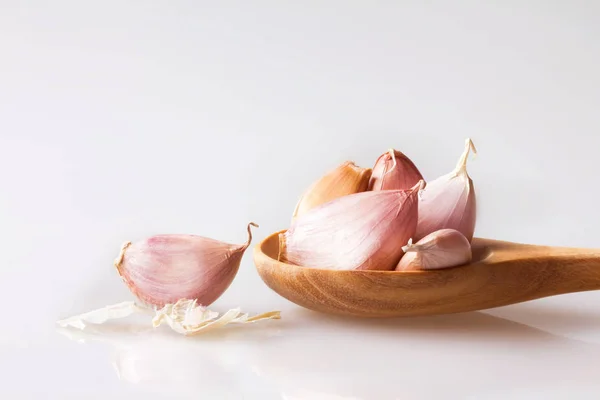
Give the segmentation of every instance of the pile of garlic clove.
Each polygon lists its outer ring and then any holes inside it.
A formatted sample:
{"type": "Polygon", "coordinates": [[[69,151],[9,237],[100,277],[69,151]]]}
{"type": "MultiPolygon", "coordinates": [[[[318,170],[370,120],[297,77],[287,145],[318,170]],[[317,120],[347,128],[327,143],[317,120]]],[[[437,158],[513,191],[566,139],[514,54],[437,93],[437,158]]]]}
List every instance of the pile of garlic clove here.
{"type": "Polygon", "coordinates": [[[462,153],[454,170],[427,183],[416,165],[402,152],[392,149],[378,157],[372,169],[359,167],[348,161],[329,172],[310,186],[302,195],[296,206],[289,229],[279,235],[279,261],[311,268],[346,270],[390,270],[403,271],[426,270],[454,267],[469,263],[472,258],[471,243],[474,234],[476,218],[476,206],[474,186],[466,168],[469,152],[477,153],[472,139],[467,139],[462,153]]]}

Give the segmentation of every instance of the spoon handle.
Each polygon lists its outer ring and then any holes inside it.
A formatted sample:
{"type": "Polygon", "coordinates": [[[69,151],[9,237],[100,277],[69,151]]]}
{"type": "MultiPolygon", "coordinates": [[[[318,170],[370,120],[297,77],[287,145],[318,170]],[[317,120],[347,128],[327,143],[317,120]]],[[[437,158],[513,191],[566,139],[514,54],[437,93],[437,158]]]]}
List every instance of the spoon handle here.
{"type": "Polygon", "coordinates": [[[600,290],[600,249],[589,249],[532,245],[481,239],[473,241],[475,255],[482,260],[455,272],[460,274],[458,281],[465,282],[465,287],[468,291],[464,303],[456,308],[482,309],[512,304],[562,294],[586,291],[600,290]],[[472,293],[473,288],[478,289],[472,293]]]}
{"type": "Polygon", "coordinates": [[[579,254],[573,255],[556,256],[555,268],[560,271],[564,278],[564,284],[565,290],[572,292],[590,290],[596,290],[600,289],[600,253],[596,250],[592,251],[588,250],[580,250],[579,254]]]}
{"type": "Polygon", "coordinates": [[[521,268],[525,267],[530,274],[531,281],[528,285],[536,285],[541,295],[552,295],[594,290],[600,290],[600,249],[585,249],[550,247],[535,247],[529,257],[524,257],[521,268]]]}

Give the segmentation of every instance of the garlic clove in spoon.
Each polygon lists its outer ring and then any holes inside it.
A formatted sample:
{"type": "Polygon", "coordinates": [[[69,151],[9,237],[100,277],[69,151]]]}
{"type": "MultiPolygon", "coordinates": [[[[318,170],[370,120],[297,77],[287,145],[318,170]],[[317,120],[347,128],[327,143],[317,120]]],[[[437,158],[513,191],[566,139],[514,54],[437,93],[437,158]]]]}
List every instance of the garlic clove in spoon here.
{"type": "Polygon", "coordinates": [[[422,175],[414,163],[403,153],[394,149],[390,149],[389,151],[381,155],[377,160],[374,167],[369,184],[369,190],[405,190],[410,188],[420,181],[424,179],[422,175]]]}
{"type": "Polygon", "coordinates": [[[410,243],[402,249],[406,252],[396,267],[397,271],[428,270],[447,268],[461,265],[469,263],[472,258],[471,244],[464,235],[458,231],[453,229],[442,229],[427,235],[415,244],[410,243]]]}
{"type": "Polygon", "coordinates": [[[242,257],[252,239],[251,226],[258,227],[255,223],[250,222],[247,227],[248,239],[244,244],[231,244],[200,236],[177,234],[156,235],[134,243],[125,243],[115,263],[117,271],[131,291],[141,302],[157,307],[173,304],[181,300],[195,300],[203,306],[208,306],[221,296],[230,285],[237,274],[242,257]]]}
{"type": "Polygon", "coordinates": [[[418,216],[418,194],[425,182],[420,181],[413,188],[406,190],[371,191],[349,195],[331,201],[313,209],[295,219],[287,231],[279,235],[279,260],[306,267],[343,270],[393,270],[402,256],[402,244],[406,244],[415,232],[418,216]]]}
{"type": "Polygon", "coordinates": [[[367,191],[372,171],[370,168],[362,168],[350,161],[346,161],[326,174],[311,185],[304,193],[298,202],[293,213],[293,218],[297,217],[305,213],[309,210],[317,206],[337,198],[351,194],[367,191]]]}
{"type": "Polygon", "coordinates": [[[426,188],[422,191],[421,200],[419,204],[419,220],[414,240],[418,241],[427,235],[435,231],[446,228],[458,230],[471,242],[474,234],[476,219],[476,200],[473,182],[466,170],[467,159],[470,151],[477,152],[471,139],[466,139],[465,148],[454,170],[450,173],[442,176],[428,183],[426,188]]]}

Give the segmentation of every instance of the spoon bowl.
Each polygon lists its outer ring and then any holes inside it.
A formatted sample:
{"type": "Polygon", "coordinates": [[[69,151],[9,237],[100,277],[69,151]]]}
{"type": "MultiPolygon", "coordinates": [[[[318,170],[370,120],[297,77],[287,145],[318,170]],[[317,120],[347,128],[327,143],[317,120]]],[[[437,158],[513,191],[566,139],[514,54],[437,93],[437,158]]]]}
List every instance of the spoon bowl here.
{"type": "Polygon", "coordinates": [[[473,261],[467,265],[431,271],[367,271],[308,268],[278,261],[279,244],[278,235],[281,231],[270,235],[254,248],[254,259],[258,273],[267,286],[283,297],[303,307],[319,312],[366,317],[392,317],[446,314],[487,309],[562,294],[600,289],[600,249],[587,249],[541,246],[478,238],[474,238],[472,243],[473,261]]]}

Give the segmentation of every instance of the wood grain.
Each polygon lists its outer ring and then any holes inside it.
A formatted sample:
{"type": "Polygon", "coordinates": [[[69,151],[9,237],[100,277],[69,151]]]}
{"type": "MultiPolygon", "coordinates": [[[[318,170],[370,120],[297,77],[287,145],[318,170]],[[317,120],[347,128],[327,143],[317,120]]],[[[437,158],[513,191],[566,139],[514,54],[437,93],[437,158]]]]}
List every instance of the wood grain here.
{"type": "Polygon", "coordinates": [[[469,265],[434,271],[345,271],[307,268],[277,261],[278,241],[278,232],[269,236],[254,248],[254,259],[259,274],[266,285],[283,297],[301,306],[319,312],[368,317],[390,317],[444,314],[487,309],[567,293],[600,289],[600,249],[584,249],[528,245],[478,238],[473,239],[473,262],[469,265]]]}

